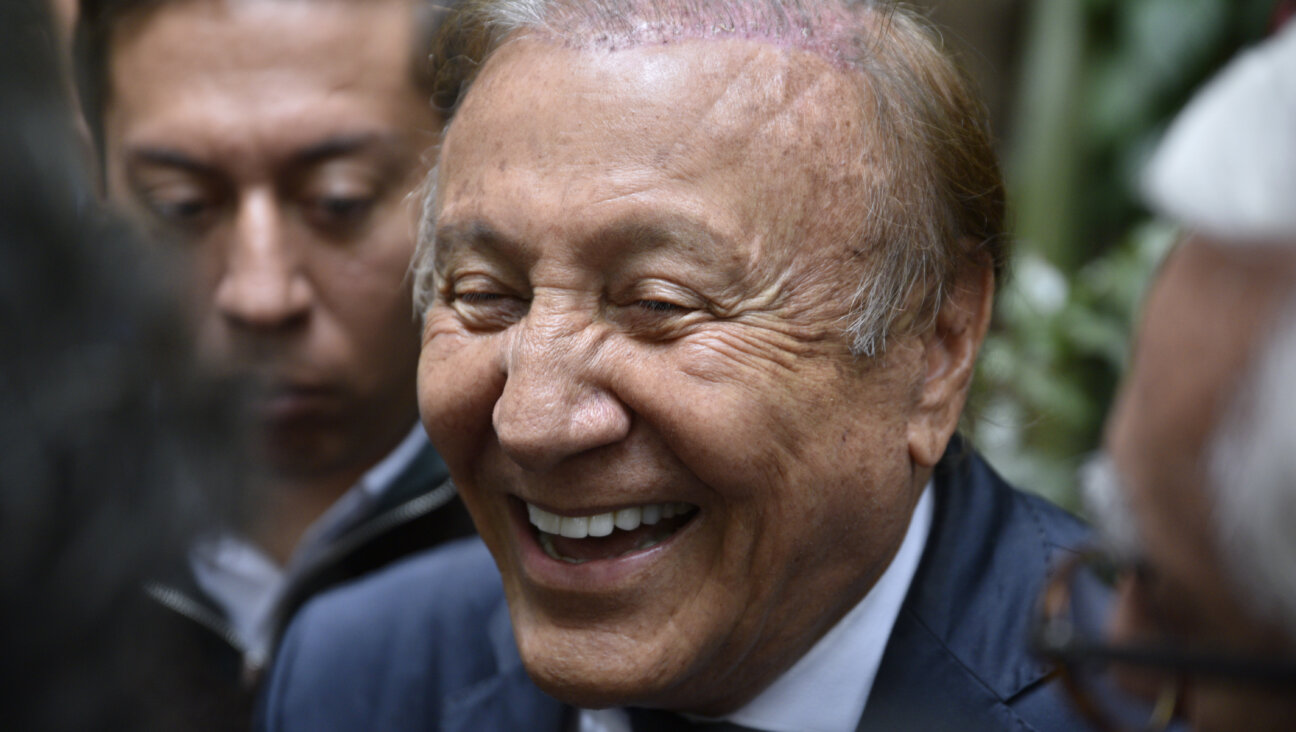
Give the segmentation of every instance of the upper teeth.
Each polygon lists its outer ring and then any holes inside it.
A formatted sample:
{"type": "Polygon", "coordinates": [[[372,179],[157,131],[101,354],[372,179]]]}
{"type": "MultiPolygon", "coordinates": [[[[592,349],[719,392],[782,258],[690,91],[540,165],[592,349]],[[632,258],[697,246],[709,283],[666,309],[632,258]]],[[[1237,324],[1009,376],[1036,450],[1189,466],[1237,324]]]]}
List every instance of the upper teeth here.
{"type": "Polygon", "coordinates": [[[527,505],[530,523],[542,532],[560,535],[567,538],[603,537],[611,534],[614,527],[624,530],[633,530],[642,524],[653,525],[663,519],[685,514],[694,509],[691,504],[680,502],[650,504],[587,516],[572,517],[555,514],[528,503],[527,505]]]}

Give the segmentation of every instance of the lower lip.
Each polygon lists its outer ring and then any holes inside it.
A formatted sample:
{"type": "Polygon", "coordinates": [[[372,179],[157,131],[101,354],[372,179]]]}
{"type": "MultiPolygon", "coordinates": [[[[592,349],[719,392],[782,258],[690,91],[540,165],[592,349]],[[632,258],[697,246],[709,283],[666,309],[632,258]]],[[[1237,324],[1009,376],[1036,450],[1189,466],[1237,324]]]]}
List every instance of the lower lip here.
{"type": "Polygon", "coordinates": [[[692,532],[702,517],[700,513],[670,536],[650,548],[623,556],[574,564],[550,557],[539,544],[535,529],[528,520],[524,502],[514,497],[509,497],[510,518],[519,544],[524,574],[533,582],[547,588],[570,591],[608,590],[635,583],[641,574],[660,561],[670,552],[677,549],[681,539],[692,532]]]}

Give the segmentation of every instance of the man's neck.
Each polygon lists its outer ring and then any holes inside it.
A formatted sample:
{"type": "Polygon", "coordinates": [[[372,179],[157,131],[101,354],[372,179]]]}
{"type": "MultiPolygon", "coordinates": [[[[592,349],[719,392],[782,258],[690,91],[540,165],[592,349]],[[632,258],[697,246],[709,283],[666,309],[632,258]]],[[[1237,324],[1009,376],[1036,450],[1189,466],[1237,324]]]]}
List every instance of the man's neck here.
{"type": "Polygon", "coordinates": [[[361,478],[368,466],[302,479],[279,476],[268,478],[263,494],[264,499],[258,509],[258,519],[254,524],[251,539],[281,566],[285,566],[308,529],[361,478]]]}
{"type": "Polygon", "coordinates": [[[285,566],[311,527],[376,465],[405,440],[417,419],[416,414],[402,415],[395,418],[367,422],[371,428],[352,436],[348,458],[330,464],[308,459],[308,455],[294,454],[291,459],[267,459],[271,466],[263,479],[260,504],[255,506],[256,516],[249,532],[250,538],[281,566],[285,566]]]}

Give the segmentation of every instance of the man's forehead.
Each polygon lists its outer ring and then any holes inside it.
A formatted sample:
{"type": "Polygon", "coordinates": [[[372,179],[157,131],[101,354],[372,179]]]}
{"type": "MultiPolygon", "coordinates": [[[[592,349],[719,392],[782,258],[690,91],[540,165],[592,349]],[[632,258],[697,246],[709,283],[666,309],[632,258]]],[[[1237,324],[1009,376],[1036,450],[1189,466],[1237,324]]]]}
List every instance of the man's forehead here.
{"type": "Polygon", "coordinates": [[[686,168],[699,151],[718,156],[710,165],[738,164],[755,149],[779,150],[789,167],[824,161],[839,166],[849,158],[860,159],[864,110],[863,96],[846,75],[813,56],[759,42],[736,40],[696,41],[620,50],[572,49],[542,38],[525,37],[505,45],[487,64],[452,124],[443,153],[443,162],[453,169],[459,148],[490,144],[491,135],[529,138],[529,147],[540,158],[556,146],[611,144],[655,169],[686,168]],[[616,98],[621,107],[598,110],[601,119],[573,119],[573,108],[590,109],[601,98],[616,98]],[[562,97],[562,104],[544,104],[552,96],[562,97]],[[518,103],[519,98],[529,98],[533,104],[518,103]]]}
{"type": "MultiPolygon", "coordinates": [[[[755,116],[772,117],[820,88],[840,92],[853,88],[847,73],[812,54],[760,40],[734,39],[686,39],[666,44],[602,48],[576,48],[540,33],[527,33],[507,43],[491,56],[464,103],[467,107],[483,87],[539,81],[543,87],[556,77],[570,78],[578,73],[592,82],[629,91],[636,90],[642,99],[658,98],[664,107],[675,106],[681,97],[709,97],[720,111],[737,112],[722,105],[731,100],[742,102],[742,111],[755,116]]],[[[859,104],[858,95],[852,94],[835,107],[840,114],[859,104]]],[[[828,99],[812,100],[824,107],[828,99]]]]}
{"type": "Polygon", "coordinates": [[[115,26],[109,79],[112,89],[105,115],[111,138],[128,135],[127,145],[139,142],[171,148],[212,147],[213,154],[223,154],[220,147],[266,147],[288,150],[340,137],[380,136],[412,126],[432,129],[436,118],[417,90],[410,65],[413,40],[408,0],[383,0],[369,5],[348,0],[318,3],[295,0],[255,0],[233,4],[217,0],[189,0],[163,4],[132,16],[115,26]],[[352,50],[339,57],[341,46],[352,50]]]}
{"type": "Polygon", "coordinates": [[[811,55],[746,40],[695,41],[623,50],[574,49],[540,38],[521,38],[509,43],[490,59],[453,121],[442,149],[439,185],[444,214],[463,214],[454,205],[466,199],[484,205],[524,195],[537,187],[603,185],[597,196],[610,201],[652,190],[688,190],[699,207],[724,199],[742,227],[762,223],[787,229],[769,231],[776,238],[793,231],[814,229],[825,219],[858,213],[858,195],[871,162],[864,151],[862,96],[843,73],[811,55]],[[763,221],[772,204],[797,210],[775,222],[763,221]],[[502,181],[511,181],[511,188],[490,188],[502,181]]]}
{"type": "Polygon", "coordinates": [[[204,70],[214,72],[257,65],[272,73],[276,69],[302,65],[323,65],[342,48],[349,64],[331,64],[339,69],[346,65],[355,73],[370,71],[375,64],[389,65],[401,75],[392,77],[392,82],[413,82],[411,67],[414,37],[412,1],[408,0],[177,0],[148,4],[124,15],[113,24],[108,60],[115,87],[126,85],[137,87],[151,79],[166,77],[167,67],[151,68],[161,57],[172,66],[201,57],[204,70]],[[151,55],[154,64],[131,64],[130,55],[151,55]]]}

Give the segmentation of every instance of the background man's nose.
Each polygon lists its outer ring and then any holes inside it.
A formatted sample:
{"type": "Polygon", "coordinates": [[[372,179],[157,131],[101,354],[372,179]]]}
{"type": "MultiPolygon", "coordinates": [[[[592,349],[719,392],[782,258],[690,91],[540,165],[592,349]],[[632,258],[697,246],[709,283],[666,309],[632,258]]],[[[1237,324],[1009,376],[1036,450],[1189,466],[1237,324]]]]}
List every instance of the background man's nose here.
{"type": "Polygon", "coordinates": [[[597,375],[596,337],[582,329],[574,331],[528,324],[527,320],[535,316],[535,310],[519,325],[506,357],[506,383],[493,411],[495,432],[504,451],[515,462],[527,470],[543,472],[556,466],[566,459],[624,439],[631,428],[631,415],[625,406],[597,375]]]}
{"type": "Polygon", "coordinates": [[[311,295],[309,279],[301,269],[299,256],[286,236],[283,218],[271,191],[249,194],[240,203],[230,241],[225,250],[224,270],[215,294],[215,306],[227,320],[238,327],[260,330],[276,330],[303,322],[310,309],[311,295]]]}

